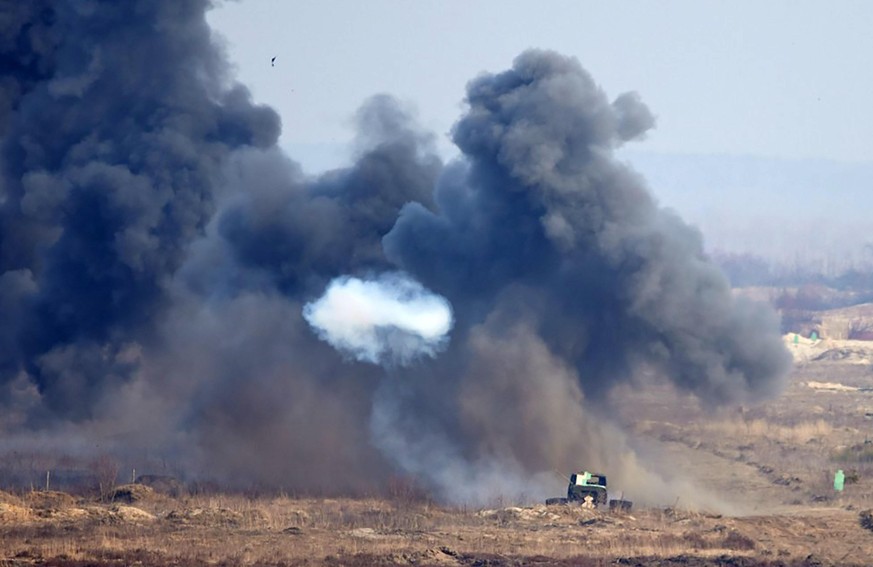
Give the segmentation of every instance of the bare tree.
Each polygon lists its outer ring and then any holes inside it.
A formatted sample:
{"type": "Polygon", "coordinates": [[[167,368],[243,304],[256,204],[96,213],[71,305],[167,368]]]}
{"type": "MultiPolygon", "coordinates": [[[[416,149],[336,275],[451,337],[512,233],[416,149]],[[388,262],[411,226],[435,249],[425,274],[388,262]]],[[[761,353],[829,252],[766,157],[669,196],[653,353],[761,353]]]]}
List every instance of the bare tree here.
{"type": "Polygon", "coordinates": [[[115,485],[119,470],[119,466],[118,462],[108,455],[103,454],[93,460],[89,467],[95,478],[100,499],[105,500],[110,496],[111,492],[115,485]]]}

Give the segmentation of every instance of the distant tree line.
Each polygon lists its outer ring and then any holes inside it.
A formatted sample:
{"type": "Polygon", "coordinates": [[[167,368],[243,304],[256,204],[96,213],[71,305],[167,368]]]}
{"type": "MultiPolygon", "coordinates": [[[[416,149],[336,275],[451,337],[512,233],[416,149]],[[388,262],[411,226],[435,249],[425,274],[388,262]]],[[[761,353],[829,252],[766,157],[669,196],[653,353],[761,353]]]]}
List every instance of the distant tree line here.
{"type": "Polygon", "coordinates": [[[720,266],[734,287],[745,287],[756,286],[800,288],[806,286],[821,286],[845,292],[852,292],[866,295],[873,301],[873,264],[866,262],[862,264],[851,264],[840,270],[831,269],[827,266],[815,266],[797,261],[791,264],[771,262],[756,254],[716,251],[711,254],[711,258],[720,266]]]}

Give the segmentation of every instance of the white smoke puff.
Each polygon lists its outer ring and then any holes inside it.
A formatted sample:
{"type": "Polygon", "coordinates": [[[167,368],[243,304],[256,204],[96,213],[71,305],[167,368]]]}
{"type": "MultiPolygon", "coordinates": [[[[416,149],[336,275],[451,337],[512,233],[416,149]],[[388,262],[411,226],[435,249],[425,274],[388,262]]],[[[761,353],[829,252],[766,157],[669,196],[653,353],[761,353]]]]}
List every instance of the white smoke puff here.
{"type": "Polygon", "coordinates": [[[348,276],[342,276],[331,281],[322,297],[303,306],[303,316],[319,337],[341,352],[364,362],[406,364],[419,357],[436,355],[445,344],[453,322],[451,307],[446,299],[425,289],[422,285],[402,274],[386,274],[372,280],[364,280],[348,276]]]}

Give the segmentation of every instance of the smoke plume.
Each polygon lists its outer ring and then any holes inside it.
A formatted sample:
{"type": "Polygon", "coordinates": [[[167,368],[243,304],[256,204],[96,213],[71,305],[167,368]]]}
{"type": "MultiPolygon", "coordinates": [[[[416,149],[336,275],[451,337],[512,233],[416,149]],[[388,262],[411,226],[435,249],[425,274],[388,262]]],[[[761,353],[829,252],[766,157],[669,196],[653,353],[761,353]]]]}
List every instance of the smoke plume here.
{"type": "Polygon", "coordinates": [[[619,384],[642,389],[655,373],[711,405],[752,402],[779,392],[788,364],[774,312],[733,297],[726,280],[704,254],[700,233],[654,201],[643,180],[612,154],[619,145],[644,137],[655,118],[634,92],[610,100],[575,59],[536,49],[521,54],[507,71],[481,75],[467,85],[466,109],[451,133],[462,157],[443,165],[406,106],[383,94],[365,102],[357,116],[356,159],[352,166],[310,178],[276,147],[280,118],[234,80],[205,20],[208,0],[157,0],[146,2],[4,1],[0,32],[0,450],[36,446],[61,453],[109,452],[144,471],[159,461],[186,478],[323,493],[364,493],[383,488],[392,474],[407,473],[447,500],[482,501],[490,496],[539,497],[560,487],[549,471],[599,468],[621,481],[650,483],[664,499],[673,497],[638,460],[625,436],[602,412],[619,384]],[[407,278],[370,278],[378,273],[405,273],[407,278]],[[392,363],[389,370],[362,361],[392,363]]]}
{"type": "Polygon", "coordinates": [[[391,362],[406,364],[421,356],[433,356],[445,343],[452,319],[450,307],[444,298],[431,294],[416,282],[395,273],[367,281],[355,278],[345,277],[333,280],[321,298],[304,306],[303,316],[321,338],[340,351],[348,354],[359,360],[372,363],[391,362]]]}

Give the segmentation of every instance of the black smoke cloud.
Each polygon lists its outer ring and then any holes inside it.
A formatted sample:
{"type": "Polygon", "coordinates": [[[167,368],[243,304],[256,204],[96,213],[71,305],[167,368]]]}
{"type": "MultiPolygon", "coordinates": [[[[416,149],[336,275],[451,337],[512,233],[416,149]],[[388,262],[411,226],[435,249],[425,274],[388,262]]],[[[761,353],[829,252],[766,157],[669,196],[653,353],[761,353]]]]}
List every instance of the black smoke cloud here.
{"type": "Polygon", "coordinates": [[[528,311],[507,317],[529,319],[551,350],[576,367],[587,393],[602,393],[618,380],[632,378],[639,364],[660,366],[678,385],[713,403],[741,401],[748,396],[771,393],[786,365],[771,313],[758,311],[732,298],[725,278],[705,256],[700,235],[674,215],[657,207],[641,180],[613,157],[612,150],[653,126],[653,117],[635,95],[621,95],[612,104],[574,60],[533,50],[519,57],[511,71],[474,80],[468,88],[469,111],[454,128],[454,140],[466,158],[461,170],[442,178],[435,191],[440,214],[410,203],[384,242],[390,257],[435,290],[480,312],[499,312],[501,295],[508,293],[512,310],[528,311]],[[771,334],[762,341],[747,340],[769,329],[771,334]]]}
{"type": "Polygon", "coordinates": [[[166,307],[166,281],[181,267],[189,244],[202,234],[215,209],[214,190],[221,165],[237,147],[273,147],[281,128],[273,110],[253,105],[245,87],[228,84],[223,58],[213,46],[203,15],[207,2],[4,2],[3,86],[2,205],[0,212],[0,268],[6,277],[33,281],[31,292],[15,300],[28,306],[9,324],[16,325],[17,347],[4,349],[2,365],[8,376],[24,370],[39,388],[45,408],[55,417],[90,418],[93,403],[108,385],[127,379],[132,368],[118,358],[123,344],[144,338],[166,307]]]}
{"type": "Polygon", "coordinates": [[[482,75],[467,86],[468,109],[452,131],[462,157],[444,165],[404,105],[385,95],[371,98],[359,112],[354,164],[310,179],[276,147],[280,119],[233,81],[204,17],[208,1],[84,2],[5,2],[0,38],[0,169],[0,439],[8,449],[51,437],[57,451],[111,450],[134,463],[148,456],[172,461],[188,477],[329,493],[377,490],[395,472],[410,473],[445,497],[480,501],[494,485],[503,493],[537,493],[543,471],[595,466],[624,471],[627,478],[641,471],[621,432],[595,412],[619,383],[645,387],[642,376],[656,371],[711,405],[751,401],[777,393],[788,365],[774,313],[732,297],[725,279],[706,258],[699,233],[653,201],[642,180],[612,155],[617,146],[644,136],[655,120],[635,93],[610,100],[574,59],[543,51],[526,51],[504,73],[482,75]],[[338,276],[369,278],[401,270],[450,301],[457,320],[447,349],[434,359],[388,370],[347,360],[309,331],[301,309],[338,276]]]}

